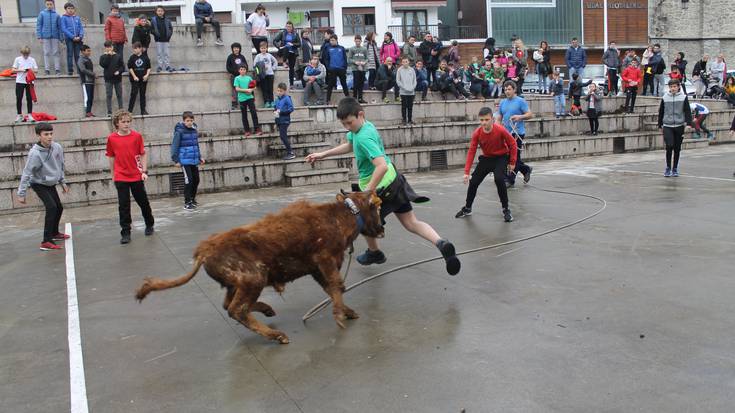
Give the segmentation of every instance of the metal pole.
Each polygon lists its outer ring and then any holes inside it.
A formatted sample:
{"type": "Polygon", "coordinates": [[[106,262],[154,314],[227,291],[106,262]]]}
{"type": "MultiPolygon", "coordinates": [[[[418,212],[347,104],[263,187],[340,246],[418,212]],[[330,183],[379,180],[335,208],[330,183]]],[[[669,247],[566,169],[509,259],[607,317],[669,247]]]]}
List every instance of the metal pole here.
{"type": "Polygon", "coordinates": [[[608,39],[608,4],[607,0],[603,0],[603,15],[604,37],[604,41],[603,50],[607,50],[609,42],[608,39]]]}

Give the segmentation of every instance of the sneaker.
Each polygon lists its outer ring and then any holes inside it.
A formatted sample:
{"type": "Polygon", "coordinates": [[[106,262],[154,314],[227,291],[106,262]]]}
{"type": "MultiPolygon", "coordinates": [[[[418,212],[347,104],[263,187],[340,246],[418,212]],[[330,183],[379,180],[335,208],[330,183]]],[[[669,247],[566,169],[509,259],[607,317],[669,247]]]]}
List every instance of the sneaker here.
{"type": "Polygon", "coordinates": [[[387,98],[387,97],[383,99],[384,104],[385,103],[389,103],[391,102],[390,98],[387,98]]]}
{"type": "Polygon", "coordinates": [[[671,176],[674,177],[679,177],[679,173],[677,168],[673,168],[671,172],[671,176]]]}
{"type": "Polygon", "coordinates": [[[150,114],[145,110],[142,110],[141,113],[141,115],[145,116],[150,114]]]}
{"type": "Polygon", "coordinates": [[[72,236],[62,233],[58,233],[52,236],[52,240],[64,240],[72,238],[70,237],[72,236]]]}
{"type": "Polygon", "coordinates": [[[400,103],[402,99],[401,98],[400,96],[395,98],[395,102],[400,103]]]}
{"type": "Polygon", "coordinates": [[[112,112],[107,112],[107,115],[105,116],[110,117],[112,116],[112,112]]]}
{"type": "Polygon", "coordinates": [[[24,120],[25,120],[23,116],[24,115],[18,114],[15,120],[15,122],[20,123],[20,122],[24,122],[24,120]]]}
{"type": "Polygon", "coordinates": [[[192,204],[196,207],[198,207],[199,204],[198,203],[195,199],[191,201],[191,205],[192,204]]]}
{"type": "Polygon", "coordinates": [[[246,131],[244,135],[245,137],[246,138],[251,136],[252,134],[252,132],[248,131],[246,131]]]}
{"type": "Polygon", "coordinates": [[[27,121],[29,122],[33,122],[37,121],[33,118],[32,114],[29,113],[26,118],[27,121]]]}
{"type": "Polygon", "coordinates": [[[56,76],[60,76],[61,75],[61,71],[60,70],[56,70],[55,73],[56,76]]]}
{"type": "Polygon", "coordinates": [[[508,208],[504,208],[502,212],[503,212],[504,221],[507,222],[512,222],[513,220],[513,216],[512,218],[511,212],[508,208]]]}
{"type": "Polygon", "coordinates": [[[506,187],[506,188],[510,188],[514,187],[514,182],[511,182],[507,180],[505,181],[506,187]]]}
{"type": "Polygon", "coordinates": [[[401,127],[405,127],[407,126],[407,122],[405,121],[401,121],[400,126],[401,127]]]}
{"type": "Polygon", "coordinates": [[[460,270],[461,264],[458,258],[457,258],[454,245],[449,241],[444,239],[440,239],[436,245],[439,250],[444,258],[446,263],[446,271],[451,275],[456,275],[460,270]]]}
{"type": "Polygon", "coordinates": [[[131,242],[131,237],[130,233],[122,233],[120,241],[120,244],[127,244],[131,242]]]}
{"type": "Polygon", "coordinates": [[[281,159],[286,160],[291,160],[296,158],[296,155],[292,152],[288,153],[281,159]]]}
{"type": "Polygon", "coordinates": [[[701,139],[701,134],[699,132],[695,132],[692,134],[692,138],[695,139],[701,139]]]}
{"type": "Polygon", "coordinates": [[[204,43],[203,42],[201,39],[197,39],[196,44],[197,47],[199,47],[203,46],[204,43]]]}
{"type": "Polygon", "coordinates": [[[672,175],[672,173],[671,168],[667,167],[665,170],[664,175],[664,177],[671,177],[672,175]]]}
{"type": "Polygon", "coordinates": [[[707,135],[707,139],[711,141],[714,140],[714,133],[712,132],[708,132],[707,135]]]}
{"type": "Polygon", "coordinates": [[[168,72],[170,72],[170,73],[175,71],[175,69],[169,66],[167,66],[165,70],[168,72]]]}
{"type": "Polygon", "coordinates": [[[239,108],[238,104],[234,102],[231,105],[231,110],[238,110],[239,108]]]}
{"type": "Polygon", "coordinates": [[[260,136],[264,134],[264,133],[261,128],[256,128],[255,133],[258,136],[260,136]]]}
{"type": "Polygon", "coordinates": [[[95,115],[91,112],[87,112],[85,116],[87,118],[95,117],[95,115]]]}
{"type": "Polygon", "coordinates": [[[194,203],[188,202],[190,203],[185,203],[184,208],[186,210],[192,210],[196,209],[196,206],[192,204],[194,203]]]}
{"type": "Polygon", "coordinates": [[[362,265],[381,264],[385,263],[387,259],[382,251],[378,250],[376,251],[372,251],[368,249],[362,254],[356,257],[356,261],[362,265]]]}
{"type": "Polygon", "coordinates": [[[50,75],[50,71],[49,70],[45,70],[44,72],[46,76],[49,76],[50,75]]]}
{"type": "Polygon", "coordinates": [[[161,67],[157,67],[156,72],[159,73],[163,70],[161,67]]]}
{"type": "Polygon", "coordinates": [[[149,236],[153,234],[154,232],[154,227],[152,226],[148,227],[146,227],[144,232],[145,236],[149,236]]]}
{"type": "Polygon", "coordinates": [[[367,103],[363,98],[359,98],[361,99],[358,99],[358,102],[362,104],[367,104],[367,103]]]}
{"type": "MultiPolygon", "coordinates": [[[[524,174],[524,179],[523,177],[524,183],[528,183],[530,181],[531,177],[531,176],[533,169],[530,165],[529,168],[529,169],[527,174],[524,174]]],[[[597,133],[592,133],[595,134],[597,133]]]]}
{"type": "Polygon", "coordinates": [[[465,206],[463,206],[460,210],[455,216],[455,218],[461,218],[469,216],[472,214],[472,210],[468,208],[465,206]]]}
{"type": "Polygon", "coordinates": [[[223,46],[224,44],[224,43],[221,38],[218,38],[215,43],[215,44],[219,46],[223,46]]]}
{"type": "Polygon", "coordinates": [[[409,121],[408,123],[407,121],[407,126],[410,127],[412,127],[416,125],[413,121],[409,121]]]}
{"type": "Polygon", "coordinates": [[[44,242],[40,245],[39,249],[43,251],[64,249],[60,246],[52,242],[44,242]]]}

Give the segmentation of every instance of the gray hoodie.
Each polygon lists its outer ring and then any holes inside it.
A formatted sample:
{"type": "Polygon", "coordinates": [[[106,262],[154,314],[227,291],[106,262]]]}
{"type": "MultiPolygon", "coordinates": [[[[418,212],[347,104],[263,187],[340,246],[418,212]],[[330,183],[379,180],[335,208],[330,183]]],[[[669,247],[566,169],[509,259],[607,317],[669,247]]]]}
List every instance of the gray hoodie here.
{"type": "Polygon", "coordinates": [[[668,127],[673,128],[692,124],[692,119],[691,110],[687,96],[681,89],[676,95],[672,95],[668,90],[663,96],[660,105],[658,119],[658,127],[668,127]]]}
{"type": "Polygon", "coordinates": [[[27,189],[30,184],[40,184],[50,186],[65,182],[64,175],[64,158],[62,146],[54,141],[48,149],[37,143],[30,149],[27,161],[23,170],[18,191],[18,196],[25,197],[27,189]]]}
{"type": "Polygon", "coordinates": [[[396,83],[400,89],[400,95],[415,95],[416,81],[416,74],[414,68],[411,67],[405,68],[401,66],[397,69],[396,76],[396,83]]]}

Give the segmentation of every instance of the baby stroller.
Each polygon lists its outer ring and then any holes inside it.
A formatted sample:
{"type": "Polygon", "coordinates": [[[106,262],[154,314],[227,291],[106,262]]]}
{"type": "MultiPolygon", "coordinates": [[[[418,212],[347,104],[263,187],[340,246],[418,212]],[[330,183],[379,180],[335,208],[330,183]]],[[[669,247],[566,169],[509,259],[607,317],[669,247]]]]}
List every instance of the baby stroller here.
{"type": "Polygon", "coordinates": [[[726,99],[726,95],[725,90],[719,83],[719,79],[713,78],[710,83],[705,92],[705,96],[709,97],[713,99],[726,99]]]}

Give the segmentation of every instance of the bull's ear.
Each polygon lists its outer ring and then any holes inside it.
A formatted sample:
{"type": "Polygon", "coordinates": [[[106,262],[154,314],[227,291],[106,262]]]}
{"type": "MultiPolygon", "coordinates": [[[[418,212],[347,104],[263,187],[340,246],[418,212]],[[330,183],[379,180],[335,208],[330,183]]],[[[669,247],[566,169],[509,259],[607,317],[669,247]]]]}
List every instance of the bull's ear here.
{"type": "Polygon", "coordinates": [[[373,191],[371,191],[369,197],[369,201],[371,205],[380,206],[382,202],[381,198],[377,196],[375,192],[373,191]]]}
{"type": "Polygon", "coordinates": [[[345,201],[345,196],[341,193],[336,195],[336,199],[341,203],[345,201]]]}

